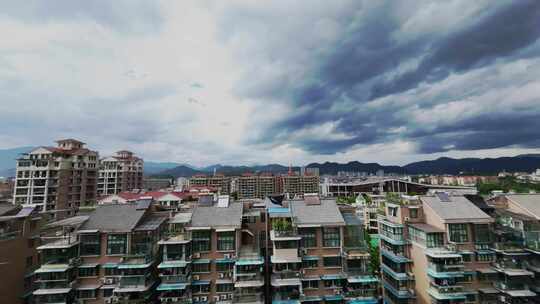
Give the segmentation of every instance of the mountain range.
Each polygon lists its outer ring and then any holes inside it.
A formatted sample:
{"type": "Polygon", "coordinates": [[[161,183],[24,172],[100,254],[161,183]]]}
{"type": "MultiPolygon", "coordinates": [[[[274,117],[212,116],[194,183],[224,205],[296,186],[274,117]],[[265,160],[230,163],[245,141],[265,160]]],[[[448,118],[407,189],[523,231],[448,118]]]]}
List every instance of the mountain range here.
{"type": "MultiPolygon", "coordinates": [[[[410,174],[451,174],[455,175],[460,173],[493,175],[503,171],[515,172],[516,171],[531,172],[540,167],[540,154],[524,154],[511,157],[489,158],[466,158],[458,159],[443,157],[433,160],[414,162],[403,166],[381,165],[377,163],[362,163],[358,161],[353,161],[346,163],[327,162],[321,163],[310,163],[306,167],[319,169],[320,174],[336,174],[341,171],[375,173],[379,170],[389,173],[410,174]]],[[[172,162],[145,161],[144,167],[145,175],[179,177],[190,177],[196,174],[210,174],[214,172],[230,175],[238,175],[249,172],[255,173],[260,172],[268,172],[276,174],[288,172],[289,167],[278,164],[274,164],[247,166],[243,165],[236,166],[216,164],[204,167],[198,167],[187,164],[172,162]]],[[[34,147],[19,147],[10,149],[0,149],[0,176],[14,176],[15,170],[15,159],[23,153],[30,151],[34,147]]],[[[299,171],[301,167],[292,167],[292,171],[299,171]]]]}

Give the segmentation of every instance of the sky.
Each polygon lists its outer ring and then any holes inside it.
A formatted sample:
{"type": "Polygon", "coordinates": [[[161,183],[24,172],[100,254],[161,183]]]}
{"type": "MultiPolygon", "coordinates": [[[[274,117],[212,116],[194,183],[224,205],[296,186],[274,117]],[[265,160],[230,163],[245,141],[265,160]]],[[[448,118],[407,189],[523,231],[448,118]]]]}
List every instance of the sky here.
{"type": "Polygon", "coordinates": [[[458,157],[493,157],[540,152],[540,1],[469,1],[363,1],[359,0],[261,1],[138,1],[134,0],[100,1],[8,1],[0,0],[0,112],[0,148],[34,145],[50,145],[59,138],[78,138],[104,156],[121,149],[130,149],[147,160],[180,162],[200,166],[215,164],[253,164],[276,163],[300,165],[325,161],[354,161],[400,164],[443,156],[458,157]]]}

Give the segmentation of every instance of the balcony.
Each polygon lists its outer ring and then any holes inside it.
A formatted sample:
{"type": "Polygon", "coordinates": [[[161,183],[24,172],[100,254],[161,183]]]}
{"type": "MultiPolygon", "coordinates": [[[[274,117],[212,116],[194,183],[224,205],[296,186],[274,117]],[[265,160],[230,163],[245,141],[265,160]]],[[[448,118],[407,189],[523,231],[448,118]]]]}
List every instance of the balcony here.
{"type": "Polygon", "coordinates": [[[234,296],[234,303],[261,303],[264,301],[263,294],[262,292],[256,292],[254,293],[249,294],[235,293],[234,296]]]}
{"type": "Polygon", "coordinates": [[[430,281],[430,286],[428,289],[428,293],[434,298],[438,300],[465,300],[466,298],[464,294],[464,290],[463,286],[458,285],[446,286],[437,285],[436,283],[430,281]]]}

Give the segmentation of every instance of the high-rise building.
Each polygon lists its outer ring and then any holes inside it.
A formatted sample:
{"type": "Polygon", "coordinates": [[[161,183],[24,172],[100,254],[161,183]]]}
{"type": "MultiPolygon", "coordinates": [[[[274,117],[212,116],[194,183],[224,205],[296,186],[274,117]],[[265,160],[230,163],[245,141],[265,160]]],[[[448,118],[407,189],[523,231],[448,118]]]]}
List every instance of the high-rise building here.
{"type": "Polygon", "coordinates": [[[211,176],[207,176],[203,174],[198,174],[190,178],[189,183],[190,186],[200,186],[211,187],[217,189],[222,194],[230,194],[231,188],[231,177],[226,176],[222,174],[215,174],[211,176]]]}
{"type": "Polygon", "coordinates": [[[320,177],[317,175],[308,174],[304,175],[300,175],[292,173],[287,174],[279,176],[278,191],[280,193],[288,194],[289,197],[292,198],[303,195],[307,193],[319,193],[320,187],[319,189],[320,177]]]}
{"type": "Polygon", "coordinates": [[[32,293],[35,288],[35,271],[40,263],[37,248],[39,245],[40,240],[37,236],[45,221],[39,213],[35,211],[35,207],[23,207],[9,203],[0,203],[0,272],[4,278],[0,287],[0,303],[31,303],[32,299],[32,293]]]}
{"type": "Polygon", "coordinates": [[[98,153],[85,148],[85,144],[73,139],[57,140],[57,147],[39,147],[24,155],[17,160],[16,176],[13,203],[18,204],[36,206],[38,211],[52,213],[58,218],[73,215],[79,206],[96,200],[97,188],[98,153]]]}
{"type": "Polygon", "coordinates": [[[100,160],[99,169],[99,175],[97,185],[97,191],[99,196],[114,194],[135,189],[143,189],[143,159],[139,158],[129,151],[123,150],[115,153],[117,154],[100,160]]]}
{"type": "Polygon", "coordinates": [[[528,215],[520,214],[507,210],[499,210],[491,216],[483,211],[489,209],[460,195],[451,195],[442,192],[432,195],[405,198],[398,202],[386,203],[386,216],[379,217],[379,227],[382,277],[385,303],[429,303],[433,304],[460,303],[538,303],[539,299],[535,291],[539,284],[535,280],[535,269],[539,270],[536,265],[540,265],[537,252],[539,231],[538,220],[528,215]],[[529,220],[526,229],[522,231],[521,236],[518,228],[527,216],[529,220]],[[528,246],[526,235],[531,236],[529,240],[536,240],[537,248],[532,243],[528,246]]]}
{"type": "Polygon", "coordinates": [[[237,190],[239,199],[247,199],[264,198],[270,195],[277,194],[278,188],[279,178],[271,174],[263,173],[258,175],[252,174],[245,174],[237,178],[237,190]]]}

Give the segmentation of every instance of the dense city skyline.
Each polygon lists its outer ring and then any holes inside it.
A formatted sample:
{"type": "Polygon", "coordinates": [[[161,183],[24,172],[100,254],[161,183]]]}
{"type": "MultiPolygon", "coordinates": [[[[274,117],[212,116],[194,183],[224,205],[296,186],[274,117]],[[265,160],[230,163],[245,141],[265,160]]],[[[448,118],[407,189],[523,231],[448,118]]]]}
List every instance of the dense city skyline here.
{"type": "Polygon", "coordinates": [[[309,4],[280,1],[262,4],[248,1],[220,2],[207,1],[157,2],[109,1],[44,3],[37,1],[1,3],[0,23],[5,39],[0,44],[0,99],[0,148],[50,143],[54,139],[71,137],[83,140],[106,156],[120,149],[134,150],[147,160],[183,162],[195,165],[225,164],[339,162],[355,160],[401,165],[412,161],[436,158],[443,155],[458,157],[493,157],[535,152],[540,145],[539,128],[540,3],[535,1],[459,1],[445,2],[317,1],[309,4]]]}

